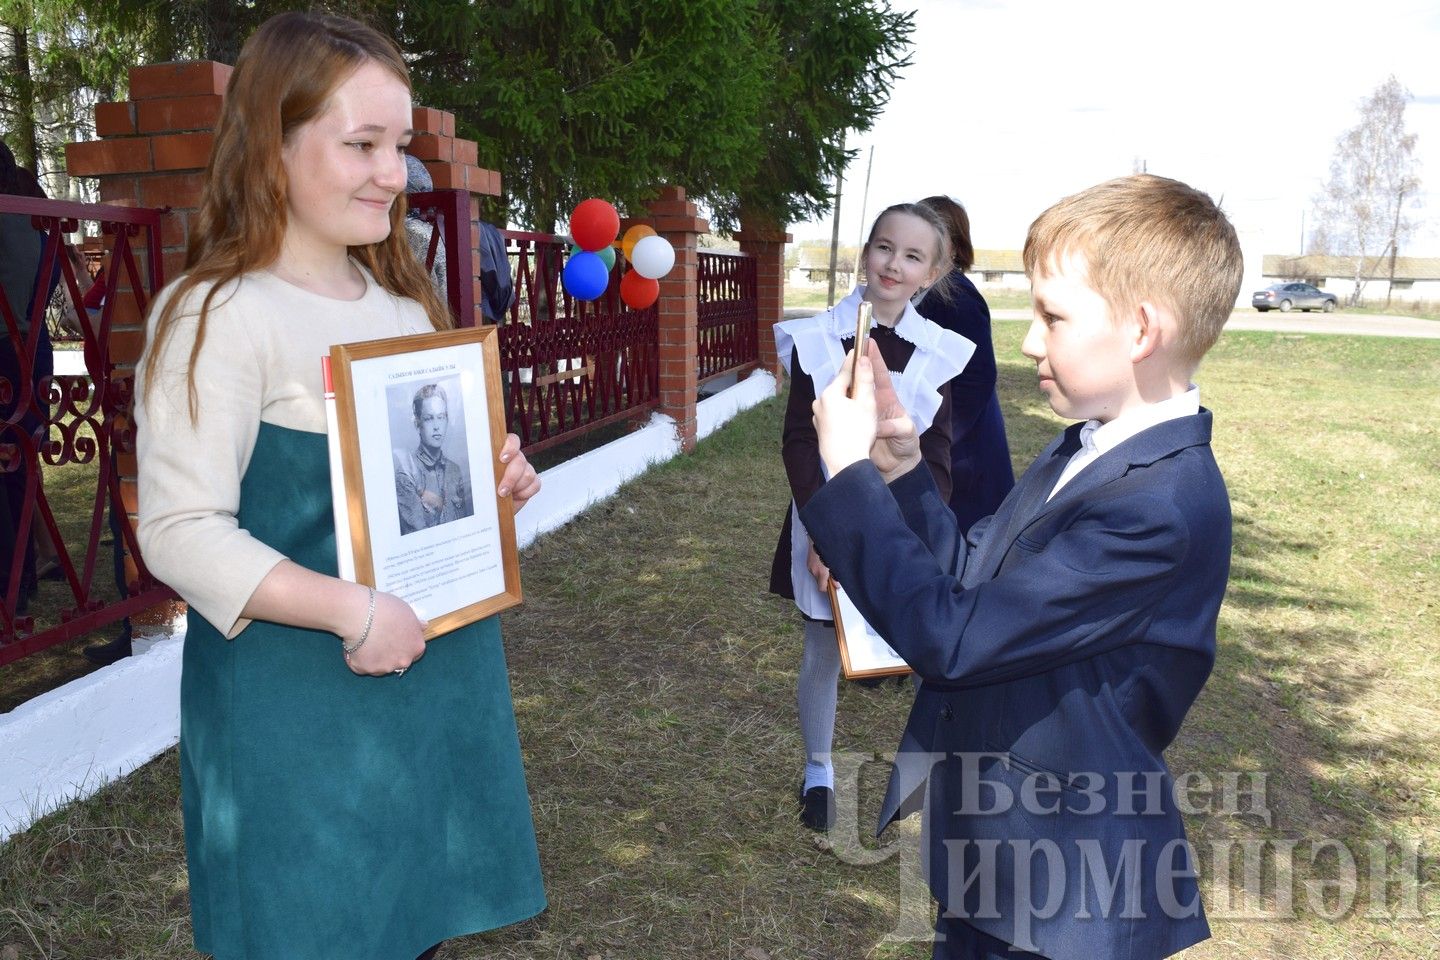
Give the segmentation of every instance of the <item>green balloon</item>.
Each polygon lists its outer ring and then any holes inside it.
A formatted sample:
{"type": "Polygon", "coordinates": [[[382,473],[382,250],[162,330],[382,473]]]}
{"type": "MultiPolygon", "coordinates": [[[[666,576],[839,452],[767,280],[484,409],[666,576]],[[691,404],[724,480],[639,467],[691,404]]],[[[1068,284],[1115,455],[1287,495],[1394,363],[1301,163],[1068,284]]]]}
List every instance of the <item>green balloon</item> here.
{"type": "MultiPolygon", "coordinates": [[[[616,258],[616,252],[613,245],[608,245],[594,252],[605,264],[607,270],[613,270],[616,258]]],[[[569,251],[569,256],[572,257],[581,252],[584,252],[580,246],[572,242],[569,251]]]]}

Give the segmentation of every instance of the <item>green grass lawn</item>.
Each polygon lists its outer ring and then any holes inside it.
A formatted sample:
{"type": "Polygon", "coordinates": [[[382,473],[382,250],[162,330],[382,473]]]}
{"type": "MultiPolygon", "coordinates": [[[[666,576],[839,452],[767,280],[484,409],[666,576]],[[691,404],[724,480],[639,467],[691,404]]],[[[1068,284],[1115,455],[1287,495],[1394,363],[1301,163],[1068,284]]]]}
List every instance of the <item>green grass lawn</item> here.
{"type": "Polygon", "coordinates": [[[1405,316],[1433,320],[1440,320],[1440,301],[1429,301],[1407,302],[1396,299],[1387,307],[1383,300],[1362,300],[1359,305],[1344,307],[1345,312],[1382,315],[1405,316]]]}
{"type": "MultiPolygon", "coordinates": [[[[551,906],[540,919],[447,945],[442,958],[926,958],[929,904],[914,880],[915,820],[867,840],[885,780],[883,755],[894,748],[911,700],[902,688],[843,689],[836,745],[859,786],[829,842],[802,830],[794,814],[802,751],[792,703],[801,639],[797,615],[763,590],[779,521],[788,499],[778,453],[781,407],[774,400],[741,416],[686,457],[663,465],[524,552],[525,606],[504,615],[514,694],[551,906]]],[[[1184,955],[1202,960],[1337,960],[1437,956],[1435,846],[1440,839],[1440,709],[1436,588],[1440,588],[1440,342],[1233,332],[1224,338],[1197,378],[1216,419],[1216,450],[1235,508],[1235,568],[1220,621],[1218,666],[1169,755],[1173,771],[1218,785],[1189,821],[1215,938],[1184,955]],[[1394,916],[1370,896],[1370,843],[1389,844],[1397,869],[1401,842],[1421,845],[1417,916],[1405,916],[1401,883],[1385,888],[1394,916]],[[1245,804],[1229,811],[1219,788],[1228,772],[1266,776],[1265,818],[1245,804]],[[1326,839],[1338,840],[1358,858],[1356,899],[1316,885],[1345,875],[1326,839]],[[1277,853],[1293,846],[1293,910],[1276,901],[1277,853]]],[[[180,958],[191,954],[174,751],[93,798],[51,817],[0,849],[0,949],[17,958],[180,958]]],[[[1018,469],[1062,426],[1045,407],[1017,350],[1024,323],[996,324],[1002,398],[1018,469]]]]}

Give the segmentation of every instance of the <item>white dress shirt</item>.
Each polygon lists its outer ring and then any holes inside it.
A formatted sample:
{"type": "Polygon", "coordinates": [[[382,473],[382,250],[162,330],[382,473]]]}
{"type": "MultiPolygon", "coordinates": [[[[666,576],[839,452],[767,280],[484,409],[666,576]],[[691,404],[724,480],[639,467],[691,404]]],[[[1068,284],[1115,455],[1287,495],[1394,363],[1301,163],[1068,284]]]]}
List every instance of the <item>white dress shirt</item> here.
{"type": "Polygon", "coordinates": [[[1144,430],[1167,421],[1197,414],[1200,409],[1199,388],[1192,385],[1187,391],[1159,402],[1142,406],[1126,413],[1107,423],[1091,420],[1081,428],[1080,437],[1082,449],[1073,455],[1047,498],[1052,499],[1062,488],[1091,463],[1110,450],[1144,430]]]}

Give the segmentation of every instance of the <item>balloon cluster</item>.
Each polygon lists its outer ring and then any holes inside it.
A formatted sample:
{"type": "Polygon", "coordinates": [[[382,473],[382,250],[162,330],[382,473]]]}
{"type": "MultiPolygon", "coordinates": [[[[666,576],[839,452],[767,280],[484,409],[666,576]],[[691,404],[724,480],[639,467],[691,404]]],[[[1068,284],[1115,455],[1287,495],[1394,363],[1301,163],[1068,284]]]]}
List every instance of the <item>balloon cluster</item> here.
{"type": "MultiPolygon", "coordinates": [[[[616,257],[614,247],[619,231],[619,217],[612,204],[597,198],[590,198],[578,204],[571,216],[570,230],[573,243],[562,277],[564,288],[574,298],[586,301],[595,300],[605,292],[616,257]]],[[[648,308],[658,299],[660,278],[668,274],[676,261],[673,246],[648,226],[636,225],[627,230],[619,245],[630,266],[620,283],[620,297],[626,305],[637,310],[648,308]]]]}

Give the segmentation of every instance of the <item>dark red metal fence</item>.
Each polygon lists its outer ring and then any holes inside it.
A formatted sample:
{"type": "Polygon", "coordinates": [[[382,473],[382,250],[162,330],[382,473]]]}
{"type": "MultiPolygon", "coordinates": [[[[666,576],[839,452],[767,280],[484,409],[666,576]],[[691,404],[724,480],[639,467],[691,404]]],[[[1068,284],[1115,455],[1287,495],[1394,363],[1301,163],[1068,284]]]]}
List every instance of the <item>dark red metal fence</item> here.
{"type": "MultiPolygon", "coordinates": [[[[172,592],[149,575],[125,516],[116,457],[135,452],[131,420],[132,376],[116,371],[109,352],[112,327],[138,324],[163,283],[159,211],[0,196],[0,215],[42,233],[43,241],[36,286],[43,294],[19,304],[0,294],[0,566],[0,665],[87,633],[173,597],[172,592]],[[54,613],[37,618],[30,610],[38,541],[53,540],[63,599],[43,605],[54,613]],[[92,225],[89,258],[105,264],[103,306],[92,312],[78,308],[90,278],[85,257],[70,257],[67,238],[83,225],[92,225]],[[80,345],[52,372],[52,339],[80,345]],[[138,576],[125,584],[120,550],[130,555],[138,576]],[[52,501],[61,499],[69,505],[59,516],[52,501]]],[[[532,453],[659,405],[658,310],[634,311],[619,301],[620,263],[605,294],[593,303],[574,300],[559,281],[568,248],[562,237],[503,230],[516,295],[501,326],[499,342],[508,427],[532,453]]],[[[705,250],[699,256],[699,375],[701,382],[754,365],[758,356],[755,262],[743,255],[705,250]]],[[[474,323],[477,286],[469,268],[473,234],[468,195],[457,190],[410,195],[410,210],[433,227],[423,254],[428,269],[444,241],[447,301],[462,326],[474,323]]]]}
{"type": "Polygon", "coordinates": [[[521,438],[523,448],[533,453],[612,422],[655,407],[659,403],[658,315],[655,307],[635,312],[619,301],[618,280],[622,268],[618,262],[606,292],[594,302],[578,301],[565,292],[560,281],[567,248],[563,239],[546,234],[504,231],[516,295],[500,331],[500,353],[509,428],[521,438]]]}
{"type": "Polygon", "coordinates": [[[702,250],[698,254],[698,322],[697,336],[699,363],[699,379],[702,383],[725,374],[743,370],[758,363],[758,301],[755,258],[735,251],[702,250]]]}
{"type": "Polygon", "coordinates": [[[44,234],[35,295],[18,304],[0,290],[0,464],[0,627],[0,665],[94,630],[174,596],[148,574],[124,514],[116,456],[134,452],[134,434],[130,419],[131,377],[117,376],[109,353],[111,329],[117,318],[137,323],[163,283],[159,211],[0,196],[0,211],[11,230],[24,223],[44,234]],[[52,373],[54,353],[44,318],[52,300],[79,304],[88,279],[83,263],[78,266],[69,256],[66,235],[75,233],[83,223],[95,224],[103,244],[105,299],[94,315],[81,308],[70,313],[81,347],[78,362],[63,363],[52,373]],[[37,548],[47,539],[53,543],[63,594],[55,613],[38,618],[30,612],[37,548]],[[121,548],[134,557],[139,576],[129,584],[113,582],[121,548]],[[52,496],[69,504],[60,517],[52,504],[52,496]]]}
{"type": "MultiPolygon", "coordinates": [[[[560,280],[568,247],[562,237],[503,230],[515,296],[501,326],[499,346],[508,429],[520,436],[525,450],[532,453],[656,405],[658,396],[657,325],[655,309],[634,312],[620,303],[616,281],[597,302],[581,302],[567,295],[560,280]]],[[[474,225],[470,221],[468,192],[442,190],[408,196],[409,210],[434,228],[420,253],[428,271],[443,248],[448,303],[461,326],[474,324],[477,290],[469,269],[455,269],[456,264],[469,264],[474,225]]]]}

